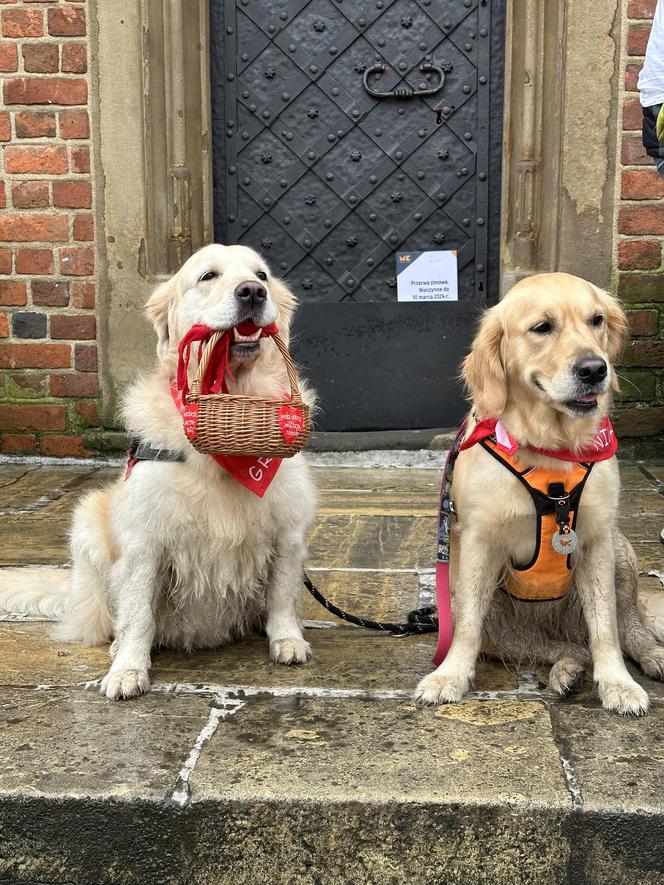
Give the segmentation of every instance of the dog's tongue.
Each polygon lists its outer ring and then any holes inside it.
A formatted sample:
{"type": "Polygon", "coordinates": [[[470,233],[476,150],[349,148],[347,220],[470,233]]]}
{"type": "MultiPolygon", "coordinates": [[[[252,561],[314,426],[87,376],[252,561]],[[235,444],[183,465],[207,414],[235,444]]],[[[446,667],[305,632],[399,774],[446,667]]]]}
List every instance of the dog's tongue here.
{"type": "Polygon", "coordinates": [[[240,335],[245,336],[250,336],[257,332],[260,328],[251,321],[246,321],[239,324],[235,327],[240,335]]]}

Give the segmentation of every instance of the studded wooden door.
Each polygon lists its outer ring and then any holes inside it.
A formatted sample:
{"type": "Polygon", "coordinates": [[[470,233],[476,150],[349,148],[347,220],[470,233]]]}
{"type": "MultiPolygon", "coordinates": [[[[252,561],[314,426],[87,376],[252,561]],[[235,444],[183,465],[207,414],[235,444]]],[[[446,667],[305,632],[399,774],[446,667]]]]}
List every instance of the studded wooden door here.
{"type": "Polygon", "coordinates": [[[463,412],[463,403],[457,379],[459,363],[469,343],[479,309],[497,298],[504,0],[211,0],[216,239],[250,245],[263,253],[275,271],[289,282],[302,304],[295,322],[295,354],[319,392],[322,408],[317,427],[327,430],[395,429],[454,426],[463,412]],[[458,249],[459,302],[427,304],[396,303],[396,251],[458,249]]]}

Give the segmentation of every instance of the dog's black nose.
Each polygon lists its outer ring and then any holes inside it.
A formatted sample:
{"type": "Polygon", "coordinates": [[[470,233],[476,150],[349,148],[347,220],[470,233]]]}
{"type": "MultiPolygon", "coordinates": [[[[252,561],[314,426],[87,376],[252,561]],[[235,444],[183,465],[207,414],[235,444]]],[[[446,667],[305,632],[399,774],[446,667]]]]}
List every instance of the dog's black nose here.
{"type": "Polygon", "coordinates": [[[593,385],[603,381],[607,374],[607,364],[602,358],[594,356],[582,357],[575,365],[574,368],[575,373],[580,380],[589,385],[593,385]]]}
{"type": "Polygon", "coordinates": [[[235,290],[235,295],[242,304],[251,307],[263,301],[267,298],[267,294],[266,290],[259,282],[253,281],[246,281],[239,284],[235,290]]]}

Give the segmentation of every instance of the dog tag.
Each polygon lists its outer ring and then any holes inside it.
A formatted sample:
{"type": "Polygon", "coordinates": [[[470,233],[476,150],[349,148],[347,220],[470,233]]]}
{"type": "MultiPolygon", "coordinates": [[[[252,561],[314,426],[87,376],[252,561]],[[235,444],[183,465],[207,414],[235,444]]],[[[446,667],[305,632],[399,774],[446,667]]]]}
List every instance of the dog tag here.
{"type": "Polygon", "coordinates": [[[576,551],[578,544],[578,539],[574,530],[570,529],[567,533],[555,532],[552,537],[552,545],[554,550],[561,555],[570,555],[576,551]]]}

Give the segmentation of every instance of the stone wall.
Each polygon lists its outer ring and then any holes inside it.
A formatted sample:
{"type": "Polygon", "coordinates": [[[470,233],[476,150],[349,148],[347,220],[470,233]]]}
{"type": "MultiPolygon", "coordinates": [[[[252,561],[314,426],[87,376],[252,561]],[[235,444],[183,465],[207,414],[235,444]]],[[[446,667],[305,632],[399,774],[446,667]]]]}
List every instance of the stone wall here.
{"type": "Polygon", "coordinates": [[[0,411],[1,451],[8,453],[40,453],[46,455],[84,455],[83,431],[99,423],[94,225],[93,213],[94,181],[90,174],[89,49],[86,2],[49,0],[0,0],[2,102],[0,106],[0,411]]]}
{"type": "Polygon", "coordinates": [[[664,431],[664,277],[662,265],[662,246],[664,242],[664,185],[641,144],[642,112],[636,87],[645,52],[657,0],[630,0],[625,3],[623,32],[624,84],[619,179],[617,193],[617,234],[616,239],[617,291],[629,310],[632,338],[623,357],[622,401],[617,409],[617,428],[623,435],[643,438],[642,452],[655,453],[656,440],[647,446],[648,439],[660,436],[664,431]]]}

